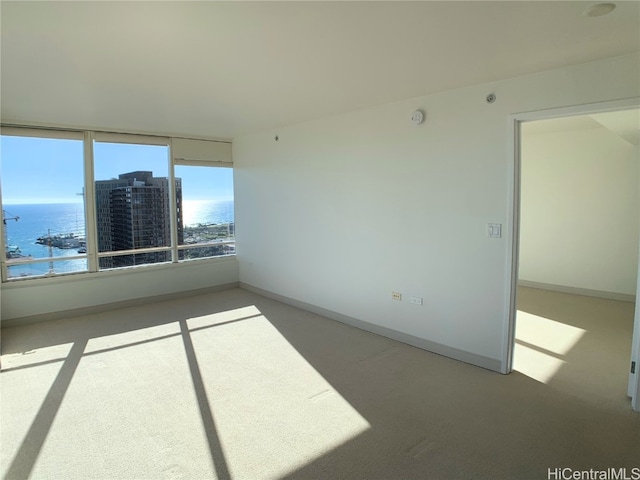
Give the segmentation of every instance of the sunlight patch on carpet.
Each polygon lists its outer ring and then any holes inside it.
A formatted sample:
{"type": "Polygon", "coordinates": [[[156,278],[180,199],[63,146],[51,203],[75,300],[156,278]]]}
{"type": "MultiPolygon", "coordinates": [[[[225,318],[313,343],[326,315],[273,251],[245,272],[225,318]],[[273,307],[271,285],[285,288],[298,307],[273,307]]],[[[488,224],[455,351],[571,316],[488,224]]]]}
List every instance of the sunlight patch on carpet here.
{"type": "MultiPolygon", "coordinates": [[[[371,426],[340,393],[263,314],[246,320],[224,324],[216,328],[192,329],[207,323],[210,319],[190,319],[188,323],[210,405],[218,430],[218,434],[232,478],[279,478],[308,464],[368,430],[371,426]]],[[[254,312],[242,309],[245,316],[254,312]]]]}
{"type": "Polygon", "coordinates": [[[58,376],[74,343],[65,343],[46,347],[41,347],[34,350],[2,356],[2,374],[0,378],[0,405],[2,405],[2,415],[0,415],[0,429],[2,440],[0,444],[0,477],[5,478],[6,470],[11,464],[23,441],[39,412],[49,392],[52,385],[58,376]]]}
{"type": "Polygon", "coordinates": [[[518,371],[527,376],[543,383],[548,383],[566,362],[563,358],[580,340],[585,334],[586,330],[559,322],[554,320],[517,310],[516,337],[514,355],[514,370],[518,371]]]}

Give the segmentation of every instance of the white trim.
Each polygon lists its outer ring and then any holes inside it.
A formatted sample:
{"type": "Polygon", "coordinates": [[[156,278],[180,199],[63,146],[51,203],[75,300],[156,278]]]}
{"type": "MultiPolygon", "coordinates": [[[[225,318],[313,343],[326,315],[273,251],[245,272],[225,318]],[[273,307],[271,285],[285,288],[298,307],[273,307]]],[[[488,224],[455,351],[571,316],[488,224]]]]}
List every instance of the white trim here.
{"type": "Polygon", "coordinates": [[[512,114],[510,117],[520,122],[531,121],[591,114],[612,111],[617,111],[631,109],[640,107],[640,97],[634,97],[632,98],[589,104],[570,106],[538,111],[525,112],[512,114]]]}
{"type": "Polygon", "coordinates": [[[147,253],[164,252],[170,251],[173,248],[170,246],[164,246],[160,247],[149,247],[145,248],[124,250],[110,251],[98,252],[98,257],[101,258],[115,257],[119,256],[141,254],[147,253]]]}
{"type": "MultiPolygon", "coordinates": [[[[64,261],[79,260],[88,259],[88,255],[84,254],[77,255],[73,255],[61,257],[43,257],[35,258],[27,257],[7,260],[7,266],[10,267],[20,265],[25,265],[42,263],[59,262],[64,261]]],[[[78,272],[84,272],[88,270],[82,270],[78,272]]]]}
{"type": "Polygon", "coordinates": [[[108,143],[152,145],[163,146],[168,146],[171,138],[167,137],[130,134],[118,133],[97,132],[93,131],[93,137],[94,141],[99,142],[108,143]]]}
{"type": "MultiPolygon", "coordinates": [[[[0,223],[0,282],[4,283],[7,279],[8,275],[7,265],[6,263],[7,259],[6,257],[5,236],[4,211],[2,207],[0,214],[2,220],[0,223]]],[[[0,183],[0,199],[2,199],[2,195],[1,182],[0,183]]],[[[0,204],[2,203],[0,200],[0,204]]]]}
{"type": "Polygon", "coordinates": [[[239,282],[240,288],[245,289],[263,296],[322,316],[347,325],[401,342],[424,350],[456,360],[493,371],[500,372],[501,361],[434,342],[395,330],[351,317],[311,304],[280,295],[243,282],[239,282]]]}
{"type": "Polygon", "coordinates": [[[193,165],[226,164],[232,166],[232,151],[231,144],[204,140],[196,140],[180,138],[173,138],[171,143],[172,147],[172,155],[176,164],[193,165]]]}
{"type": "MultiPolygon", "coordinates": [[[[83,271],[47,276],[18,277],[10,280],[2,284],[2,290],[8,291],[14,288],[29,288],[34,285],[44,285],[50,283],[57,283],[93,280],[114,275],[131,275],[148,272],[151,270],[156,270],[176,268],[184,268],[189,262],[184,261],[177,263],[165,262],[150,264],[146,264],[101,270],[94,272],[83,271]]],[[[211,263],[226,262],[230,261],[237,262],[236,254],[213,257],[207,257],[193,260],[193,262],[207,262],[211,263]]]]}
{"type": "Polygon", "coordinates": [[[636,296],[632,294],[625,294],[616,292],[604,291],[583,288],[545,283],[518,279],[518,286],[557,292],[578,295],[586,296],[632,303],[636,301],[636,296]]]}
{"type": "MultiPolygon", "coordinates": [[[[632,399],[632,409],[640,413],[640,341],[634,341],[632,352],[632,361],[636,361],[636,367],[635,374],[630,373],[629,386],[628,392],[632,399]]],[[[638,310],[636,307],[636,312],[634,324],[636,330],[640,329],[640,315],[638,310]]],[[[638,336],[636,335],[633,340],[638,340],[638,336]]]]}
{"type": "MultiPolygon", "coordinates": [[[[226,143],[231,144],[232,140],[221,138],[195,137],[186,137],[183,135],[173,135],[169,133],[162,134],[150,132],[146,132],[139,130],[106,130],[101,128],[81,127],[77,126],[41,123],[19,122],[9,120],[0,123],[0,135],[6,128],[13,128],[20,131],[37,130],[44,132],[74,132],[83,133],[89,131],[96,133],[101,133],[119,135],[135,135],[156,138],[178,138],[186,140],[204,140],[210,142],[226,143]]],[[[34,136],[41,136],[39,134],[34,136]]]]}
{"type": "Polygon", "coordinates": [[[84,140],[84,131],[66,130],[46,129],[6,126],[0,126],[0,134],[8,136],[29,137],[70,140],[84,140]]]}
{"type": "Polygon", "coordinates": [[[217,241],[206,243],[182,244],[177,246],[179,250],[185,250],[193,248],[201,248],[212,247],[220,245],[235,244],[237,240],[225,240],[217,241]]]}
{"type": "Polygon", "coordinates": [[[215,142],[232,144],[232,140],[227,138],[205,137],[188,137],[178,134],[174,135],[169,132],[157,133],[147,131],[133,130],[126,129],[117,131],[100,128],[93,128],[89,126],[66,125],[62,125],[51,123],[40,123],[9,120],[3,121],[0,125],[0,129],[8,128],[29,129],[37,129],[47,131],[61,131],[68,132],[72,131],[79,132],[91,131],[96,133],[115,134],[136,135],[152,137],[176,138],[194,140],[203,140],[215,142]]]}
{"type": "Polygon", "coordinates": [[[207,142],[225,143],[231,145],[232,141],[228,139],[213,138],[197,137],[187,137],[183,135],[171,135],[169,136],[173,139],[188,140],[209,141],[207,142]]]}
{"type": "MultiPolygon", "coordinates": [[[[170,228],[171,260],[174,264],[178,262],[178,254],[177,250],[178,238],[178,226],[177,222],[178,218],[176,201],[177,195],[175,176],[175,166],[173,158],[173,139],[171,139],[169,144],[167,161],[169,166],[168,168],[169,206],[170,228]]],[[[184,203],[182,195],[183,186],[181,182],[181,208],[183,215],[182,220],[183,218],[182,230],[184,235],[184,203]]]]}
{"type": "Polygon", "coordinates": [[[509,175],[510,181],[508,186],[509,198],[513,199],[508,204],[507,218],[512,218],[508,224],[506,236],[507,244],[507,254],[506,269],[507,283],[509,290],[506,295],[505,314],[505,322],[502,341],[503,345],[502,351],[503,355],[500,373],[507,374],[512,371],[515,333],[515,322],[517,299],[517,289],[509,286],[517,284],[519,263],[520,191],[520,164],[519,160],[520,140],[520,122],[511,114],[508,127],[509,135],[508,143],[509,155],[516,160],[509,163],[509,175]]]}
{"type": "Polygon", "coordinates": [[[85,139],[84,148],[84,164],[85,184],[84,191],[85,225],[85,244],[89,258],[88,263],[88,268],[90,272],[96,272],[99,270],[98,251],[98,242],[97,217],[95,195],[95,186],[93,136],[93,132],[87,131],[84,135],[85,139]]]}
{"type": "Polygon", "coordinates": [[[174,165],[181,166],[219,167],[232,168],[234,163],[225,161],[217,161],[195,160],[191,160],[179,158],[174,158],[174,165]]]}
{"type": "MultiPolygon", "coordinates": [[[[636,363],[635,373],[631,373],[631,367],[629,371],[627,395],[632,398],[632,408],[636,411],[640,411],[640,310],[640,306],[637,302],[634,314],[634,317],[631,356],[631,361],[636,363]]],[[[640,272],[639,270],[636,288],[636,299],[640,297],[640,272]]],[[[640,241],[639,243],[639,252],[640,250],[640,241]]]]}
{"type": "Polygon", "coordinates": [[[503,331],[503,349],[501,363],[501,373],[510,373],[513,368],[513,347],[515,340],[516,297],[518,278],[519,219],[520,189],[520,169],[521,163],[519,143],[520,139],[520,123],[530,121],[622,110],[640,107],[640,97],[624,99],[529,112],[516,113],[509,116],[509,136],[508,143],[510,147],[510,174],[509,195],[510,200],[508,208],[512,223],[512,228],[508,231],[509,242],[506,273],[511,280],[507,282],[505,295],[507,306],[503,331]]]}

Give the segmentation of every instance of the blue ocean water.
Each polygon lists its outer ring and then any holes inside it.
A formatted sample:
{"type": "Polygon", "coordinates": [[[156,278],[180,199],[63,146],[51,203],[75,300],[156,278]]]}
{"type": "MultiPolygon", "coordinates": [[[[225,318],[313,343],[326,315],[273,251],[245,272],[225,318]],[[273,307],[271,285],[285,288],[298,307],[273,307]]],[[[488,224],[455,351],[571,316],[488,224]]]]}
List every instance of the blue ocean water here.
{"type": "MultiPolygon", "coordinates": [[[[52,257],[61,259],[65,257],[78,255],[77,249],[52,248],[36,243],[37,238],[48,235],[72,235],[85,239],[85,218],[84,205],[80,203],[67,203],[65,204],[41,204],[3,205],[6,219],[5,229],[7,245],[11,248],[19,248],[21,254],[35,259],[52,257]],[[17,221],[9,219],[12,217],[20,217],[17,221]]],[[[185,227],[200,224],[225,223],[234,222],[234,201],[194,201],[184,200],[183,205],[183,219],[185,227]]],[[[50,267],[48,262],[25,265],[9,266],[9,277],[39,275],[47,273],[50,267]]],[[[87,270],[86,260],[55,261],[55,269],[56,273],[87,270]]]]}

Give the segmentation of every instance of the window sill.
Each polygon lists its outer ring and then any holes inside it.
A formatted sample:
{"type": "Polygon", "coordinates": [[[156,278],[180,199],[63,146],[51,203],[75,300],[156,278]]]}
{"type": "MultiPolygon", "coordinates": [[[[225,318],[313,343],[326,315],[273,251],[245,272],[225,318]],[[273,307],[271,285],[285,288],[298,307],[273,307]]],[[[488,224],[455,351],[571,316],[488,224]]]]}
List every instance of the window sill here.
{"type": "Polygon", "coordinates": [[[193,268],[208,265],[213,265],[221,263],[236,262],[236,254],[216,257],[185,260],[175,263],[146,264],[137,266],[97,271],[98,272],[77,272],[50,276],[22,277],[14,278],[0,284],[3,290],[9,290],[15,288],[27,288],[36,285],[59,284],[89,281],[101,278],[105,278],[115,276],[128,276],[146,273],[153,271],[168,271],[176,269],[193,268]]]}

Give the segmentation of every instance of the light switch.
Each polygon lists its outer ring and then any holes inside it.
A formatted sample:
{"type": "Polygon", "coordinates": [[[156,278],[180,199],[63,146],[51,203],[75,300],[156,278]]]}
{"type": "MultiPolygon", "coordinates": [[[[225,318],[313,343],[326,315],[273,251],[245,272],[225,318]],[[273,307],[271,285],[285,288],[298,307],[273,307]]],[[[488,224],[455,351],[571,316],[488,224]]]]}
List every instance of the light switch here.
{"type": "Polygon", "coordinates": [[[502,224],[496,223],[489,223],[488,226],[488,236],[491,238],[501,238],[501,230],[502,224]]]}

